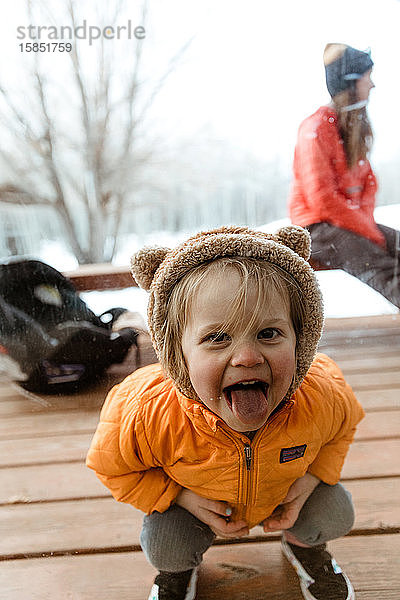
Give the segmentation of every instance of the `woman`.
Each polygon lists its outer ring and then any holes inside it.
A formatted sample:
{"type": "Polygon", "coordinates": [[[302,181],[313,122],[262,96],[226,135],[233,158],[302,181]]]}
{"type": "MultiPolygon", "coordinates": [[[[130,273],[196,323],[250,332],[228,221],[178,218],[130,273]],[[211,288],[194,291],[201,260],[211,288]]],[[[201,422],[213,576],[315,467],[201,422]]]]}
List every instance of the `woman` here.
{"type": "Polygon", "coordinates": [[[343,44],[327,44],[324,54],[327,87],[333,101],[327,106],[322,106],[302,123],[299,129],[294,161],[294,178],[289,200],[289,212],[293,223],[308,228],[312,238],[312,260],[320,265],[343,269],[378,291],[396,306],[400,308],[400,287],[398,278],[400,271],[399,232],[375,222],[373,214],[377,187],[376,179],[368,159],[373,136],[366,110],[370,91],[374,86],[371,77],[373,63],[369,54],[343,44]]]}

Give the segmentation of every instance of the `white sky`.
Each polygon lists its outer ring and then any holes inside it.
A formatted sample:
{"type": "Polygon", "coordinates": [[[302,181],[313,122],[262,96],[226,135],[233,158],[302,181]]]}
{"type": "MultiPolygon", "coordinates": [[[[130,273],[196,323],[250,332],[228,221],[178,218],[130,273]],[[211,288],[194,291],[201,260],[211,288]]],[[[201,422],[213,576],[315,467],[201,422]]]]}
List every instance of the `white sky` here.
{"type": "Polygon", "coordinates": [[[195,121],[211,124],[218,135],[232,139],[262,156],[272,156],[277,152],[283,156],[291,155],[299,122],[320,105],[330,101],[325,84],[322,55],[325,44],[334,41],[347,43],[361,49],[371,47],[375,66],[373,76],[377,87],[371,94],[370,113],[376,135],[375,156],[382,160],[400,151],[397,120],[400,91],[400,80],[397,76],[397,66],[400,61],[399,35],[400,25],[400,0],[282,0],[273,2],[260,0],[178,1],[171,1],[157,4],[156,36],[161,47],[196,32],[197,36],[183,66],[171,82],[167,93],[160,99],[160,106],[177,113],[189,131],[195,121]]]}
{"type": "MultiPolygon", "coordinates": [[[[325,86],[322,54],[325,43],[335,41],[344,42],[362,49],[371,47],[375,66],[373,76],[377,87],[371,93],[370,114],[376,135],[373,161],[379,162],[400,155],[400,139],[397,120],[400,91],[400,79],[397,75],[400,62],[399,32],[400,28],[400,0],[281,0],[274,2],[265,0],[150,0],[151,16],[146,39],[150,67],[155,73],[164,67],[166,59],[194,35],[194,40],[181,65],[171,78],[154,107],[154,114],[159,120],[159,126],[173,136],[182,134],[195,135],[200,128],[207,129],[218,137],[227,139],[265,159],[279,155],[284,163],[291,163],[297,128],[300,121],[329,99],[325,86]]],[[[0,25],[1,54],[0,59],[1,77],[17,77],[28,55],[19,53],[16,26],[29,24],[23,10],[25,0],[14,0],[3,13],[0,25]]],[[[83,13],[90,19],[92,0],[82,0],[83,13]]],[[[140,26],[136,12],[139,0],[132,0],[132,22],[140,26]]],[[[51,65],[56,70],[62,70],[62,56],[55,56],[51,65]]],[[[49,6],[54,0],[35,1],[49,6]]]]}

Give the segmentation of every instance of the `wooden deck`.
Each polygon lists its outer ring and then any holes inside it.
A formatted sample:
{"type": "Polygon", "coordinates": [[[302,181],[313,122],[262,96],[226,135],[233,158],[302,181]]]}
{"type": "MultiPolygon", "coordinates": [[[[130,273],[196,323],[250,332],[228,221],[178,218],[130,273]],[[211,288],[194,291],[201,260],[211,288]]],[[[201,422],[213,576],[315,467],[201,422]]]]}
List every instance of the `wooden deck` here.
{"type": "MultiPolygon", "coordinates": [[[[141,514],[131,507],[114,501],[92,472],[84,466],[84,458],[94,430],[106,388],[134,365],[134,355],[96,388],[78,396],[62,397],[42,397],[24,394],[0,374],[0,598],[6,600],[146,600],[155,571],[147,563],[139,547],[141,514]]],[[[343,471],[343,481],[353,495],[357,515],[354,529],[348,536],[329,544],[339,563],[343,565],[354,583],[358,600],[399,600],[400,592],[400,314],[395,316],[328,321],[320,349],[332,356],[342,368],[367,413],[358,430],[343,471]]],[[[256,527],[249,537],[232,544],[220,539],[206,554],[200,573],[198,599],[268,600],[302,600],[296,576],[281,555],[278,535],[266,536],[256,527]]],[[[142,358],[145,363],[152,360],[151,348],[145,347],[142,358]]]]}

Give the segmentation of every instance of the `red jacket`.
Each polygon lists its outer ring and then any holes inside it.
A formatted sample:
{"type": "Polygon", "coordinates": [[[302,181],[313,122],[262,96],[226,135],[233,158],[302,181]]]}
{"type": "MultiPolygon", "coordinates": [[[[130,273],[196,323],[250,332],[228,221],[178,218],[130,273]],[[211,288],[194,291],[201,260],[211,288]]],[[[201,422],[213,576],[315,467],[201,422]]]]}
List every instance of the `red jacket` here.
{"type": "Polygon", "coordinates": [[[353,169],[348,168],[342,142],[337,127],[337,117],[335,111],[327,106],[322,106],[300,125],[293,166],[294,174],[292,187],[289,198],[289,213],[293,224],[304,226],[320,222],[327,222],[333,225],[353,232],[369,239],[374,243],[385,246],[385,240],[373,217],[377,187],[376,179],[368,160],[360,161],[353,169]]]}
{"type": "Polygon", "coordinates": [[[245,518],[251,528],[271,514],[275,507],[283,500],[294,481],[309,472],[330,485],[337,484],[348,448],[353,438],[356,426],[363,416],[363,409],[346,383],[338,366],[327,356],[318,353],[303,381],[290,400],[270,417],[251,442],[244,434],[234,431],[204,405],[185,396],[176,389],[172,381],[164,376],[160,364],[152,365],[139,369],[111,390],[101,412],[100,420],[87,457],[87,464],[110,490],[117,500],[128,503],[147,513],[155,511],[164,512],[174,501],[183,486],[204,497],[231,503],[235,520],[245,518]]]}

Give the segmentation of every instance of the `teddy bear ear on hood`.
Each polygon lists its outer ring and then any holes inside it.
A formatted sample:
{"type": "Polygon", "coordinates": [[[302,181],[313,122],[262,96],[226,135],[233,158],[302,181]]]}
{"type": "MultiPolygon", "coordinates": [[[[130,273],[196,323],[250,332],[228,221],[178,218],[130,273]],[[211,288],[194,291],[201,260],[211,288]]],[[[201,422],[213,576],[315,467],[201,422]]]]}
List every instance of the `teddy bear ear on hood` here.
{"type": "Polygon", "coordinates": [[[144,247],[133,255],[131,259],[131,272],[138,285],[144,290],[149,291],[156,272],[170,250],[169,248],[155,246],[153,247],[144,247]]]}
{"type": "Polygon", "coordinates": [[[311,252],[311,238],[309,232],[305,229],[298,226],[290,225],[279,229],[275,234],[277,240],[296,252],[296,253],[307,261],[309,259],[311,252]]]}

